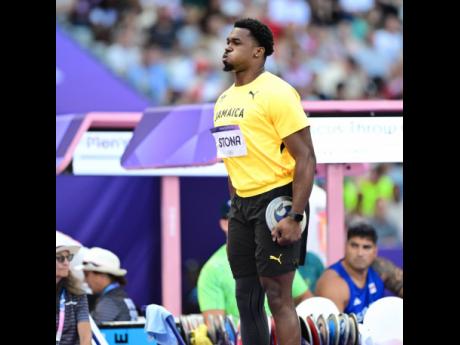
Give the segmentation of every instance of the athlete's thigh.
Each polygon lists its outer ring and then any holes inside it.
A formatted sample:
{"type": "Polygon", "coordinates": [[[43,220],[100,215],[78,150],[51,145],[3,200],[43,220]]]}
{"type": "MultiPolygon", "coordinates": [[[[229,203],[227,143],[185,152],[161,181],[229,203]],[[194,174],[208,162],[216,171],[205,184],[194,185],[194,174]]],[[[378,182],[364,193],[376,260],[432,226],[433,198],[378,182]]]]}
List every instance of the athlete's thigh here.
{"type": "Polygon", "coordinates": [[[293,271],[298,267],[300,245],[300,241],[298,241],[293,244],[282,246],[272,240],[271,232],[268,228],[265,222],[256,224],[255,229],[256,255],[255,253],[258,276],[266,276],[270,277],[277,276],[293,271]]]}
{"type": "Polygon", "coordinates": [[[246,221],[241,208],[242,204],[238,198],[233,198],[230,214],[228,234],[227,245],[227,253],[234,279],[248,276],[252,276],[257,274],[255,259],[255,251],[256,247],[254,239],[254,230],[248,222],[246,221]]]}
{"type": "Polygon", "coordinates": [[[288,196],[292,195],[292,183],[284,186],[279,187],[261,195],[253,206],[251,215],[254,226],[256,249],[256,263],[259,276],[277,276],[294,270],[298,267],[300,248],[300,241],[288,245],[282,246],[272,240],[271,231],[267,225],[265,215],[268,204],[274,199],[284,195],[288,196]]]}
{"type": "Polygon", "coordinates": [[[291,271],[280,275],[270,277],[264,276],[258,277],[269,299],[269,303],[274,301],[270,300],[280,298],[283,300],[290,300],[292,297],[292,284],[294,279],[295,271],[291,271]]]}

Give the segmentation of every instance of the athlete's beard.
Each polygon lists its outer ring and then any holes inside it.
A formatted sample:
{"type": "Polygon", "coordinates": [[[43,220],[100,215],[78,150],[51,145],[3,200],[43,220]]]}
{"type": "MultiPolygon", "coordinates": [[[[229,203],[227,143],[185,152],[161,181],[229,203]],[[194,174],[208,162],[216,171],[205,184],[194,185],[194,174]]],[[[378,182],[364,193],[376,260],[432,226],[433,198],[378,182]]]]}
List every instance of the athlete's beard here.
{"type": "Polygon", "coordinates": [[[226,62],[223,62],[224,66],[223,71],[227,71],[226,72],[234,70],[234,66],[233,65],[226,62]]]}

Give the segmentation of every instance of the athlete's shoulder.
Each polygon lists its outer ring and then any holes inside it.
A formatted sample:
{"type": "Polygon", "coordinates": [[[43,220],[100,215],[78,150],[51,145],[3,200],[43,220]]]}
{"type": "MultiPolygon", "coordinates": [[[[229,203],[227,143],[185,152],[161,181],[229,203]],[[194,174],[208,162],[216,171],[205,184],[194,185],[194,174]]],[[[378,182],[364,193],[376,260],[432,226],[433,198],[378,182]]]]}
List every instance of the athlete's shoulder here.
{"type": "Polygon", "coordinates": [[[264,88],[272,91],[276,93],[280,91],[290,92],[294,91],[295,93],[295,88],[292,87],[288,82],[276,75],[270,72],[265,72],[263,82],[264,88]]]}
{"type": "Polygon", "coordinates": [[[289,100],[300,100],[300,97],[297,91],[287,82],[281,78],[269,72],[266,72],[263,79],[261,80],[259,89],[261,94],[265,96],[270,102],[283,102],[289,100]]]}

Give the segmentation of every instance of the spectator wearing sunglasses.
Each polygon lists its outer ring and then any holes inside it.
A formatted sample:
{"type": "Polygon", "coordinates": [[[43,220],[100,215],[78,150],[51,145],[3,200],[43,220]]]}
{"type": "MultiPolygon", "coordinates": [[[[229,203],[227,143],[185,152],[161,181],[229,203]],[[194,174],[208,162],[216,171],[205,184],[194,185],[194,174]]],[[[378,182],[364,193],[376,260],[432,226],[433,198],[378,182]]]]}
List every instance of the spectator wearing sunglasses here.
{"type": "Polygon", "coordinates": [[[90,345],[92,334],[89,319],[88,303],[87,298],[78,281],[72,274],[70,270],[70,262],[81,247],[67,240],[62,236],[57,235],[56,238],[56,345],[90,345]]]}
{"type": "Polygon", "coordinates": [[[89,308],[91,311],[91,305],[92,301],[91,300],[92,292],[85,280],[84,274],[82,270],[76,269],[74,268],[82,264],[83,259],[84,255],[89,249],[81,243],[73,238],[69,235],[56,230],[56,237],[62,237],[65,242],[70,245],[76,245],[80,247],[73,257],[72,261],[70,263],[70,272],[72,273],[73,277],[77,279],[80,285],[80,286],[87,296],[88,300],[89,308]]]}
{"type": "Polygon", "coordinates": [[[127,284],[125,277],[127,270],[120,268],[120,260],[114,253],[106,249],[94,247],[85,252],[82,265],[77,266],[76,269],[82,269],[84,273],[86,282],[96,296],[95,305],[93,310],[91,310],[91,314],[96,323],[115,321],[136,321],[138,317],[137,309],[131,298],[129,298],[123,287],[127,284]]]}

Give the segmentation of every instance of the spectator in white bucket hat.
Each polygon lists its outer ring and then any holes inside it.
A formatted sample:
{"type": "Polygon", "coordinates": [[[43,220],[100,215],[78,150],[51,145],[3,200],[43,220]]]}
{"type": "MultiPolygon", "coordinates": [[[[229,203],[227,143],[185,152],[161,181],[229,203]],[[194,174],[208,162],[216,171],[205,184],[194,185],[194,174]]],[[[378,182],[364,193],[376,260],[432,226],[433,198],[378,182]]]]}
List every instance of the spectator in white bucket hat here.
{"type": "Polygon", "coordinates": [[[91,312],[93,319],[98,323],[110,321],[135,321],[138,317],[137,309],[134,303],[128,296],[123,287],[127,284],[125,277],[127,270],[120,267],[120,260],[114,253],[106,249],[97,247],[93,247],[86,252],[83,258],[83,264],[75,268],[82,269],[84,273],[86,281],[96,296],[96,300],[94,308],[91,312]]]}

